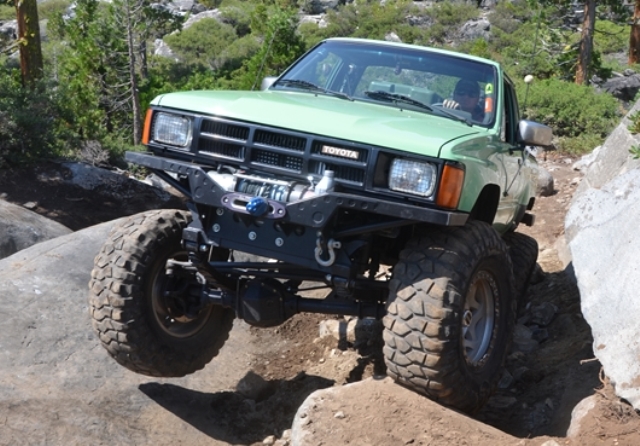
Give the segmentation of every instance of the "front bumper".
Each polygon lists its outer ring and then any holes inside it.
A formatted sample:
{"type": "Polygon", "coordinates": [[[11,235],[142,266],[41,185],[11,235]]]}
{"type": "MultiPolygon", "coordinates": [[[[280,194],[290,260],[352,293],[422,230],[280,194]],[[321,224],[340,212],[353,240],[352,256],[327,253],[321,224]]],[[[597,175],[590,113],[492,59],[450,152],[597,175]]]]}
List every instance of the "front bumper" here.
{"type": "MultiPolygon", "coordinates": [[[[452,211],[446,211],[418,206],[412,204],[395,202],[352,194],[331,192],[293,203],[281,203],[284,211],[278,218],[286,222],[313,228],[322,228],[334,213],[340,208],[356,210],[424,223],[446,226],[463,226],[466,222],[469,214],[452,211]]],[[[155,170],[176,174],[188,178],[189,184],[189,190],[179,186],[170,180],[178,189],[196,203],[208,206],[218,207],[225,206],[222,199],[229,194],[207,175],[204,169],[200,166],[185,162],[168,159],[156,156],[150,153],[127,152],[125,158],[129,162],[155,170]]]]}
{"type": "Polygon", "coordinates": [[[460,226],[466,223],[469,214],[422,207],[414,204],[389,201],[350,193],[330,192],[294,202],[285,203],[269,200],[272,208],[278,211],[260,218],[253,217],[241,207],[229,205],[230,197],[242,200],[242,194],[226,190],[210,177],[202,166],[157,156],[149,153],[127,152],[125,159],[130,162],[151,169],[190,199],[194,223],[184,231],[183,238],[190,249],[203,251],[209,246],[216,246],[272,258],[288,263],[340,276],[349,276],[355,252],[363,246],[359,236],[417,223],[423,223],[444,226],[460,226]],[[334,216],[342,212],[370,214],[369,223],[348,227],[334,227],[334,216]]]}

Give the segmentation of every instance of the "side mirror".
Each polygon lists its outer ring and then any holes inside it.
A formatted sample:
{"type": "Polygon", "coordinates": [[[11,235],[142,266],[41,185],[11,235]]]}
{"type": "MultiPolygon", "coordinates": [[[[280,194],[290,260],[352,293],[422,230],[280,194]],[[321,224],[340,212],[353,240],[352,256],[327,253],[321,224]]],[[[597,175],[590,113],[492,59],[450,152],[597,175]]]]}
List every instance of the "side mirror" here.
{"type": "Polygon", "coordinates": [[[263,79],[261,83],[260,90],[263,91],[269,88],[274,83],[277,78],[276,76],[268,76],[263,79]]]}
{"type": "Polygon", "coordinates": [[[526,120],[521,120],[518,125],[518,138],[521,143],[532,146],[551,146],[553,135],[551,127],[532,121],[526,120]]]}

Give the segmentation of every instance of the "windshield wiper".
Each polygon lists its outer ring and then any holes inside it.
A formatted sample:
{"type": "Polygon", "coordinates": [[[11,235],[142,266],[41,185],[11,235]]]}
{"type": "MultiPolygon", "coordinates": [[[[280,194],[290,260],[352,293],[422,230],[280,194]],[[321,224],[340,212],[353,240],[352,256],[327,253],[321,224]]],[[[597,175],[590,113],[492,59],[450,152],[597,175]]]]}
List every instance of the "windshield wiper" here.
{"type": "Polygon", "coordinates": [[[334,96],[340,98],[349,100],[353,100],[350,96],[344,93],[332,91],[319,86],[311,82],[305,80],[297,79],[282,79],[277,82],[277,84],[291,86],[311,91],[320,92],[325,94],[334,96]]]}
{"type": "Polygon", "coordinates": [[[433,112],[440,112],[451,118],[461,122],[463,122],[470,126],[472,125],[469,119],[464,118],[446,109],[440,108],[436,111],[433,107],[429,105],[405,95],[376,90],[377,91],[365,91],[364,94],[373,99],[379,99],[406,103],[433,112]]]}

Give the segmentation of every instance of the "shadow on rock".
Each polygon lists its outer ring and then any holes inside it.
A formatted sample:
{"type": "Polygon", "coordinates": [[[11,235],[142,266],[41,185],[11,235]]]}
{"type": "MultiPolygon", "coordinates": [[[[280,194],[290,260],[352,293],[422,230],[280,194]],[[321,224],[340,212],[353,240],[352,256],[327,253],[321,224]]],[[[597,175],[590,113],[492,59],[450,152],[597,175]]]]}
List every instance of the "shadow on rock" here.
{"type": "Polygon", "coordinates": [[[296,411],[309,394],[317,390],[333,386],[335,381],[302,373],[289,380],[281,380],[267,381],[250,371],[238,385],[238,390],[212,393],[205,393],[188,389],[172,384],[150,383],[140,385],[139,389],[153,401],[213,439],[230,443],[247,445],[262,441],[270,435],[282,436],[283,432],[291,427],[296,411]]]}
{"type": "Polygon", "coordinates": [[[600,386],[599,375],[600,363],[594,360],[591,330],[581,314],[579,292],[569,269],[541,274],[540,280],[530,285],[527,295],[527,307],[520,315],[514,334],[514,338],[496,394],[491,398],[476,418],[514,436],[523,438],[544,435],[564,437],[571,422],[571,410],[583,399],[593,394],[595,389],[600,386]]]}

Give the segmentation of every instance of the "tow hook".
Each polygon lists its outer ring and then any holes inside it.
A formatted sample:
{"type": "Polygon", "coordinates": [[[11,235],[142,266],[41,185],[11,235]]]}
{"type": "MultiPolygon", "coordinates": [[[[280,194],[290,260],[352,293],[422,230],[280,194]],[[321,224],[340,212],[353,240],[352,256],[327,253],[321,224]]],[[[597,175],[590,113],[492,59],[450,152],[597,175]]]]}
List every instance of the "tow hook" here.
{"type": "Polygon", "coordinates": [[[326,243],[326,247],[328,252],[329,257],[327,260],[323,260],[321,257],[324,251],[322,244],[322,238],[323,237],[319,236],[316,241],[316,247],[314,251],[315,255],[315,259],[318,264],[322,266],[327,267],[333,265],[336,259],[336,255],[335,250],[341,248],[341,242],[331,239],[326,243]]]}

